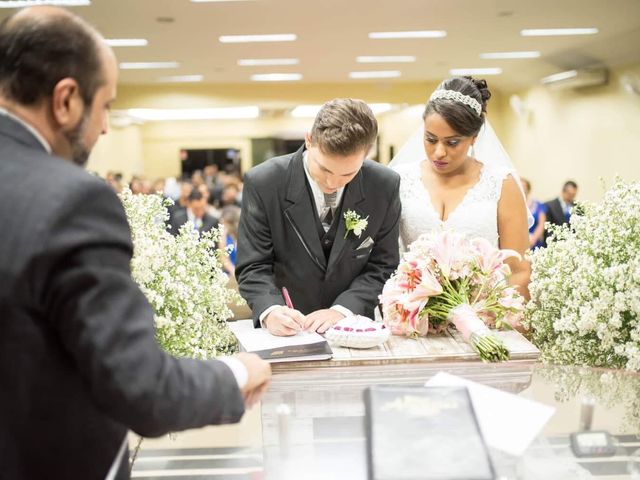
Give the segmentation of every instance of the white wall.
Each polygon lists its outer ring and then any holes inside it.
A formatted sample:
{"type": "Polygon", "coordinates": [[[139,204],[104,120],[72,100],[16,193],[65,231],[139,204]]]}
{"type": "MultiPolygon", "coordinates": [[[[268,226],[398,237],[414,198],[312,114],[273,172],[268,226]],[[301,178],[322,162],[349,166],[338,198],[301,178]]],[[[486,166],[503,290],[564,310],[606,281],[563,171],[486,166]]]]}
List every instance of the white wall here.
{"type": "Polygon", "coordinates": [[[141,132],[138,126],[132,125],[122,128],[117,128],[111,127],[109,133],[100,137],[93,150],[87,166],[88,170],[96,172],[103,177],[109,171],[115,171],[123,173],[125,179],[129,179],[133,174],[141,174],[145,172],[145,168],[143,158],[143,148],[141,132]]]}
{"type": "Polygon", "coordinates": [[[545,200],[557,196],[565,180],[574,179],[579,185],[578,199],[597,200],[602,197],[601,177],[610,186],[616,174],[627,180],[640,181],[640,96],[631,94],[624,90],[619,81],[621,76],[630,74],[640,78],[640,64],[613,71],[608,85],[578,90],[568,90],[554,91],[542,86],[518,93],[529,109],[529,115],[519,117],[509,107],[505,99],[502,105],[502,117],[499,130],[502,140],[522,175],[530,179],[533,185],[533,192],[536,197],[545,200]]]}

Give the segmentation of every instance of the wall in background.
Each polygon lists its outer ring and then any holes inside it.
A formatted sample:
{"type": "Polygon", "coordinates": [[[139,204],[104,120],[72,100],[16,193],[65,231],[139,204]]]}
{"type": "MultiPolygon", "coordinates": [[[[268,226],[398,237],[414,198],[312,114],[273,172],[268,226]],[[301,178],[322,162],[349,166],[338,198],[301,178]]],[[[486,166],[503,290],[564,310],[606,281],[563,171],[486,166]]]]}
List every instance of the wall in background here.
{"type": "MultiPolygon", "coordinates": [[[[221,85],[121,87],[116,108],[148,107],[169,108],[245,105],[255,104],[267,109],[267,115],[255,120],[168,122],[149,122],[120,129],[113,128],[109,135],[100,139],[88,166],[102,174],[109,170],[121,170],[126,177],[133,173],[144,173],[149,179],[180,174],[180,148],[235,148],[240,149],[243,171],[251,166],[251,139],[268,137],[299,138],[310,128],[313,119],[291,119],[283,105],[318,104],[331,98],[349,96],[363,99],[371,103],[389,102],[397,106],[396,110],[379,115],[380,144],[379,158],[382,163],[389,163],[391,146],[396,152],[420,125],[424,101],[437,84],[424,82],[386,85],[376,83],[309,85],[221,85]]],[[[502,92],[495,90],[489,104],[489,118],[521,174],[532,181],[535,197],[546,200],[556,196],[565,180],[571,178],[580,184],[579,198],[593,200],[601,198],[600,176],[609,185],[616,174],[630,180],[640,180],[636,157],[640,149],[640,96],[626,92],[619,81],[626,76],[640,78],[640,64],[612,70],[609,85],[578,90],[555,91],[536,86],[526,91],[502,92]],[[517,94],[526,108],[519,115],[509,104],[511,94],[517,94]]]]}
{"type": "Polygon", "coordinates": [[[557,196],[565,180],[574,179],[579,185],[578,199],[595,201],[602,197],[601,178],[610,186],[616,174],[627,180],[640,181],[640,95],[626,92],[620,79],[627,76],[635,77],[640,87],[640,64],[612,70],[608,85],[574,90],[551,90],[542,86],[518,93],[526,108],[526,112],[519,115],[509,106],[509,95],[502,95],[498,101],[501,120],[495,128],[522,175],[531,180],[534,194],[538,199],[547,200],[557,196]]]}
{"type": "Polygon", "coordinates": [[[100,137],[93,150],[87,166],[88,170],[93,171],[104,177],[108,171],[112,171],[121,172],[127,180],[133,175],[145,173],[145,169],[142,132],[140,127],[136,125],[132,125],[121,128],[117,128],[111,127],[109,133],[100,137]]]}

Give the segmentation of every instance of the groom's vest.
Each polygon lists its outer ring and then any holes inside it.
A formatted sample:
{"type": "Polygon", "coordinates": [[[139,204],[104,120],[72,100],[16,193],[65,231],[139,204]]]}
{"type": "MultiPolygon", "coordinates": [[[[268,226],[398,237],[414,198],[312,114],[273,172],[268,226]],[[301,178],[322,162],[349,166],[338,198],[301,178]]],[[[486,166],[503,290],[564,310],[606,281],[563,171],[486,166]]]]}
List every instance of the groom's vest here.
{"type": "MultiPolygon", "coordinates": [[[[321,244],[326,260],[328,261],[334,242],[337,230],[339,224],[342,207],[342,200],[345,198],[343,193],[340,204],[335,207],[335,212],[332,223],[328,231],[326,233],[316,210],[314,207],[315,217],[315,222],[321,244]]],[[[305,182],[310,199],[311,204],[315,206],[315,199],[311,188],[307,180],[305,182]]]]}

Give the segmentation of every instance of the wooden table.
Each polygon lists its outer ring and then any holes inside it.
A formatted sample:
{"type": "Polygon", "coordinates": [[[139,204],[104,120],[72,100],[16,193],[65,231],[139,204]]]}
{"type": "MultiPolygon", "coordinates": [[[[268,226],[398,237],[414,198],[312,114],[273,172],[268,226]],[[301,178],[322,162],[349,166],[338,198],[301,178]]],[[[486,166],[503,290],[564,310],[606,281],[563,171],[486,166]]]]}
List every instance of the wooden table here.
{"type": "MultiPolygon", "coordinates": [[[[480,359],[478,355],[456,330],[450,330],[442,334],[416,338],[416,339],[393,335],[382,346],[366,349],[360,349],[332,346],[333,354],[333,361],[356,360],[363,360],[367,359],[406,362],[411,359],[426,361],[479,361],[480,359]]],[[[511,360],[537,359],[540,354],[539,350],[522,335],[515,331],[496,331],[495,335],[503,341],[510,352],[511,360]]]]}

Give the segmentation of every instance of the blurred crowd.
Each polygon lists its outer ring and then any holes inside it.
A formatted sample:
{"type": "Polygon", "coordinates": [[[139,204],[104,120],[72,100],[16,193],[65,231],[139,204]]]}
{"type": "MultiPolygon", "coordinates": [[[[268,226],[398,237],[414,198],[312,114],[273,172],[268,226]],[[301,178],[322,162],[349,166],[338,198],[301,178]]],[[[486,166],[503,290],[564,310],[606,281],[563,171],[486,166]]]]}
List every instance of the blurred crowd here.
{"type": "Polygon", "coordinates": [[[241,208],[243,183],[240,171],[234,164],[221,171],[217,164],[209,164],[202,170],[197,170],[179,179],[171,177],[152,180],[135,174],[127,183],[119,172],[108,172],[105,178],[106,182],[119,194],[126,185],[135,194],[160,194],[164,197],[173,200],[174,204],[169,209],[169,218],[167,222],[167,230],[175,236],[184,224],[200,233],[216,228],[220,223],[221,229],[219,247],[223,253],[223,268],[231,278],[234,278],[236,257],[237,235],[241,208]]]}

